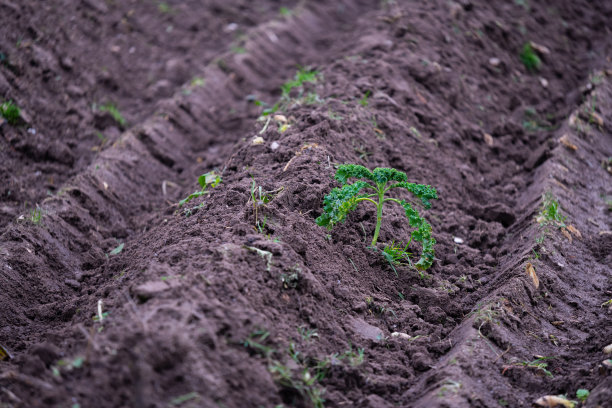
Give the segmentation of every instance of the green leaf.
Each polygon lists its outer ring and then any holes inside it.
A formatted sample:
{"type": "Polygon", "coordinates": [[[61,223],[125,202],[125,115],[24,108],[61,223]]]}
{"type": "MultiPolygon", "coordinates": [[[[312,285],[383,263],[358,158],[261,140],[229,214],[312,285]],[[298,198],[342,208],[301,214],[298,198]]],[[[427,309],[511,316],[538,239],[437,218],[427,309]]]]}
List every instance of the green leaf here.
{"type": "Polygon", "coordinates": [[[201,175],[198,179],[198,182],[203,189],[204,189],[210,184],[213,188],[217,186],[221,181],[221,177],[218,175],[213,171],[214,172],[209,172],[201,175]]]}
{"type": "Polygon", "coordinates": [[[191,194],[187,197],[179,202],[179,207],[183,206],[185,204],[191,200],[193,199],[204,195],[208,193],[205,191],[197,191],[191,194]]]}
{"type": "Polygon", "coordinates": [[[364,178],[368,179],[372,181],[376,181],[372,172],[365,167],[360,165],[350,164],[343,164],[338,167],[336,172],[335,179],[341,183],[342,185],[346,185],[349,178],[358,178],[356,179],[364,178]]]}
{"type": "Polygon", "coordinates": [[[321,216],[316,219],[316,223],[320,226],[325,226],[329,229],[332,229],[335,224],[343,221],[348,213],[356,208],[358,203],[357,199],[367,196],[358,194],[363,188],[371,186],[367,182],[361,181],[354,182],[355,183],[338,188],[334,188],[324,199],[324,210],[321,216]]]}
{"type": "Polygon", "coordinates": [[[115,248],[112,251],[108,254],[112,256],[117,255],[122,252],[123,249],[125,244],[123,243],[121,243],[115,248]]]}
{"type": "Polygon", "coordinates": [[[588,397],[589,397],[590,393],[590,391],[586,389],[578,389],[576,392],[576,398],[578,398],[581,402],[585,402],[588,397]]]}
{"type": "Polygon", "coordinates": [[[436,242],[432,235],[432,229],[429,223],[423,218],[419,214],[417,210],[413,208],[411,204],[402,200],[401,205],[405,210],[406,218],[407,216],[411,227],[415,228],[411,236],[416,241],[421,242],[422,246],[422,252],[421,257],[415,265],[418,269],[424,270],[429,268],[433,263],[435,255],[434,246],[436,242]]]}
{"type": "Polygon", "coordinates": [[[434,188],[429,185],[416,184],[412,183],[404,182],[400,182],[391,186],[390,188],[402,188],[406,189],[411,192],[419,198],[420,198],[425,208],[431,208],[431,204],[429,200],[438,198],[437,192],[434,188]]]}
{"type": "Polygon", "coordinates": [[[407,181],[407,177],[405,173],[391,168],[376,168],[373,172],[374,181],[381,184],[385,184],[391,181],[403,182],[407,181]]]}

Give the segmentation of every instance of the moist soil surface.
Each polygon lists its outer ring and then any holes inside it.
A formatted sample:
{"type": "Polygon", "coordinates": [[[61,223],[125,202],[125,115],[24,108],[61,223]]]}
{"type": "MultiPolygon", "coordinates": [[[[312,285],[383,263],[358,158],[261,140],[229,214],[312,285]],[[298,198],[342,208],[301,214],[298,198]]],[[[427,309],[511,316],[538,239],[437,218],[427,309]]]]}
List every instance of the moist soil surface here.
{"type": "MultiPolygon", "coordinates": [[[[612,3],[604,1],[364,1],[101,1],[23,2],[0,0],[0,102],[11,100],[22,109],[18,120],[0,123],[0,407],[18,407],[612,407],[612,362],[603,350],[612,340],[612,3]],[[316,225],[326,195],[340,183],[333,178],[338,165],[348,163],[401,170],[411,182],[435,186],[438,196],[429,209],[412,202],[432,228],[436,242],[433,266],[423,271],[413,266],[423,251],[400,205],[386,204],[377,246],[370,246],[376,223],[376,209],[365,201],[331,230],[316,225]],[[409,258],[394,264],[381,253],[390,244],[408,246],[409,258]],[[186,203],[179,202],[200,188],[198,176],[212,172],[221,179],[186,203]]],[[[410,193],[396,190],[390,196],[410,200],[410,193]]]]}

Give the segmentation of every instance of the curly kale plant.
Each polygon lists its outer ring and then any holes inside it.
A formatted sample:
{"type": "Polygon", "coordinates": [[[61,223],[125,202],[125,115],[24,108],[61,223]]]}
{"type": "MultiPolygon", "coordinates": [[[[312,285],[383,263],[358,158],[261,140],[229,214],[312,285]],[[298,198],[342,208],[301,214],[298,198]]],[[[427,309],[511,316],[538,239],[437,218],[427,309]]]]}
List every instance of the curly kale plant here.
{"type": "Polygon", "coordinates": [[[402,206],[411,227],[415,228],[411,234],[411,238],[421,243],[423,248],[420,260],[414,265],[423,271],[432,265],[434,258],[434,246],[436,241],[432,236],[432,230],[430,224],[423,218],[419,214],[412,204],[406,201],[387,196],[392,189],[402,188],[408,190],[420,199],[425,208],[431,208],[430,199],[437,199],[437,192],[432,186],[411,183],[407,182],[407,174],[391,168],[377,168],[372,171],[360,165],[346,164],[338,166],[335,179],[341,183],[342,187],[333,189],[324,199],[324,207],[322,215],[316,219],[317,224],[332,229],[334,225],[344,220],[349,212],[356,209],[360,202],[371,202],[376,206],[377,214],[376,228],[371,245],[376,246],[381,226],[384,203],[393,202],[402,206]],[[359,179],[352,183],[347,182],[352,178],[359,179]]]}

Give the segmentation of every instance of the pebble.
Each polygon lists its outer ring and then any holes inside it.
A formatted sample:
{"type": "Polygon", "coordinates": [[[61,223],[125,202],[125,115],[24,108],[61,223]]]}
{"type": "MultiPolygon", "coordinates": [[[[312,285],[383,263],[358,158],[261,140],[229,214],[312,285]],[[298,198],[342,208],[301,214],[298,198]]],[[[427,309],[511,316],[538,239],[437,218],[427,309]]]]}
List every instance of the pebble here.
{"type": "Polygon", "coordinates": [[[280,146],[278,142],[274,141],[275,142],[272,142],[270,146],[271,150],[277,150],[280,146]]]}
{"type": "Polygon", "coordinates": [[[545,78],[541,78],[540,76],[539,80],[542,87],[547,88],[548,86],[548,82],[545,78]]]}
{"type": "Polygon", "coordinates": [[[64,283],[68,286],[74,289],[79,289],[81,286],[81,284],[77,281],[73,279],[65,279],[64,283]]]}
{"type": "Polygon", "coordinates": [[[464,242],[465,241],[461,238],[457,237],[453,237],[454,242],[458,244],[463,244],[464,242]]]}
{"type": "Polygon", "coordinates": [[[354,318],[351,323],[352,328],[356,333],[364,338],[377,342],[385,338],[381,329],[366,322],[360,318],[354,318]]]}
{"type": "Polygon", "coordinates": [[[145,301],[156,296],[169,289],[171,287],[163,281],[149,281],[134,288],[133,291],[134,295],[141,301],[145,301]]]}
{"type": "Polygon", "coordinates": [[[390,335],[393,337],[397,337],[401,339],[411,340],[411,336],[406,333],[398,332],[394,332],[390,335]]]}
{"type": "Polygon", "coordinates": [[[494,67],[496,67],[500,65],[501,61],[499,58],[493,57],[489,59],[489,64],[494,67]]]}

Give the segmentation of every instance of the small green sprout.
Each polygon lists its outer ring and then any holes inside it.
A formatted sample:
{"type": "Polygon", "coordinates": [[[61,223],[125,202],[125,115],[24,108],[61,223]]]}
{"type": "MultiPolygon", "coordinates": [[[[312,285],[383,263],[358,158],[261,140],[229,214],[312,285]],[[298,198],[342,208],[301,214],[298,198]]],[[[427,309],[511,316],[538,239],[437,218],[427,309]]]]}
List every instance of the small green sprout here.
{"type": "Polygon", "coordinates": [[[0,116],[4,118],[10,125],[16,125],[19,123],[20,113],[20,109],[11,101],[6,101],[0,105],[0,116]]]}
{"type": "Polygon", "coordinates": [[[371,93],[371,91],[369,90],[367,91],[366,91],[362,98],[359,100],[359,104],[364,107],[367,107],[368,105],[368,99],[371,93]]]}
{"type": "Polygon", "coordinates": [[[118,108],[115,104],[111,103],[106,103],[108,104],[101,105],[98,107],[99,111],[103,112],[107,112],[112,116],[115,121],[123,127],[127,125],[127,120],[123,117],[118,108]]]}
{"type": "Polygon", "coordinates": [[[515,365],[527,367],[536,369],[536,371],[540,371],[544,373],[546,375],[552,378],[554,377],[552,373],[547,369],[548,365],[547,363],[543,362],[543,360],[554,358],[555,357],[540,357],[530,362],[524,361],[519,363],[515,363],[515,365]]]}
{"type": "Polygon", "coordinates": [[[293,80],[286,81],[281,87],[282,93],[282,97],[285,99],[289,98],[291,93],[292,89],[297,88],[301,88],[305,82],[315,83],[320,72],[313,70],[308,70],[300,67],[293,80]]]}
{"type": "Polygon", "coordinates": [[[243,340],[243,345],[247,348],[249,348],[261,354],[266,357],[269,357],[274,351],[274,349],[270,347],[263,344],[269,336],[271,334],[266,330],[256,330],[250,334],[247,339],[243,340]]]}
{"type": "Polygon", "coordinates": [[[576,392],[576,398],[581,401],[580,402],[584,403],[589,396],[590,395],[590,391],[586,389],[578,389],[576,392]]]}
{"type": "Polygon", "coordinates": [[[542,205],[540,213],[536,220],[542,226],[550,224],[561,228],[565,227],[565,223],[566,217],[560,213],[560,208],[558,200],[553,196],[551,192],[546,192],[542,197],[542,205]]]}
{"type": "Polygon", "coordinates": [[[192,199],[208,194],[207,188],[209,185],[213,188],[217,186],[222,181],[221,177],[213,171],[203,174],[198,177],[198,182],[202,189],[191,194],[187,197],[179,202],[179,207],[181,207],[192,199]]]}
{"type": "Polygon", "coordinates": [[[289,8],[285,7],[281,7],[279,11],[280,15],[284,17],[290,17],[292,14],[292,12],[289,8]]]}
{"type": "Polygon", "coordinates": [[[420,199],[425,208],[431,208],[430,199],[437,199],[436,189],[428,185],[408,183],[406,174],[395,169],[389,168],[377,168],[372,171],[360,165],[345,164],[338,167],[335,178],[343,186],[333,189],[324,199],[324,207],[322,215],[316,219],[317,224],[331,229],[338,223],[344,221],[348,213],[356,209],[359,203],[365,201],[370,202],[376,206],[377,218],[375,230],[371,245],[375,248],[382,223],[383,207],[386,202],[393,202],[402,206],[411,226],[416,229],[411,233],[411,238],[422,243],[423,249],[420,260],[414,265],[418,268],[424,270],[432,265],[434,258],[434,246],[436,242],[432,235],[431,225],[423,218],[419,214],[412,204],[407,201],[385,196],[391,189],[400,188],[408,190],[420,199]],[[351,184],[347,183],[350,178],[365,179],[369,181],[358,180],[351,184]],[[368,189],[374,193],[361,193],[365,189],[368,189]]]}
{"type": "Polygon", "coordinates": [[[124,248],[125,244],[124,243],[120,243],[119,245],[109,252],[108,256],[114,256],[120,254],[124,248]]]}
{"type": "Polygon", "coordinates": [[[315,337],[318,338],[319,336],[317,330],[318,329],[308,329],[304,326],[299,326],[298,328],[298,332],[300,335],[303,341],[308,341],[315,337]]]}
{"type": "Polygon", "coordinates": [[[528,71],[536,71],[540,69],[541,65],[541,60],[538,56],[530,43],[526,43],[523,47],[522,52],[521,50],[520,57],[521,61],[524,65],[528,71]]]}
{"type": "Polygon", "coordinates": [[[189,392],[191,393],[184,394],[175,398],[174,398],[170,401],[170,405],[173,406],[178,406],[182,405],[186,402],[195,400],[199,400],[201,397],[199,393],[195,392],[189,392]]]}

